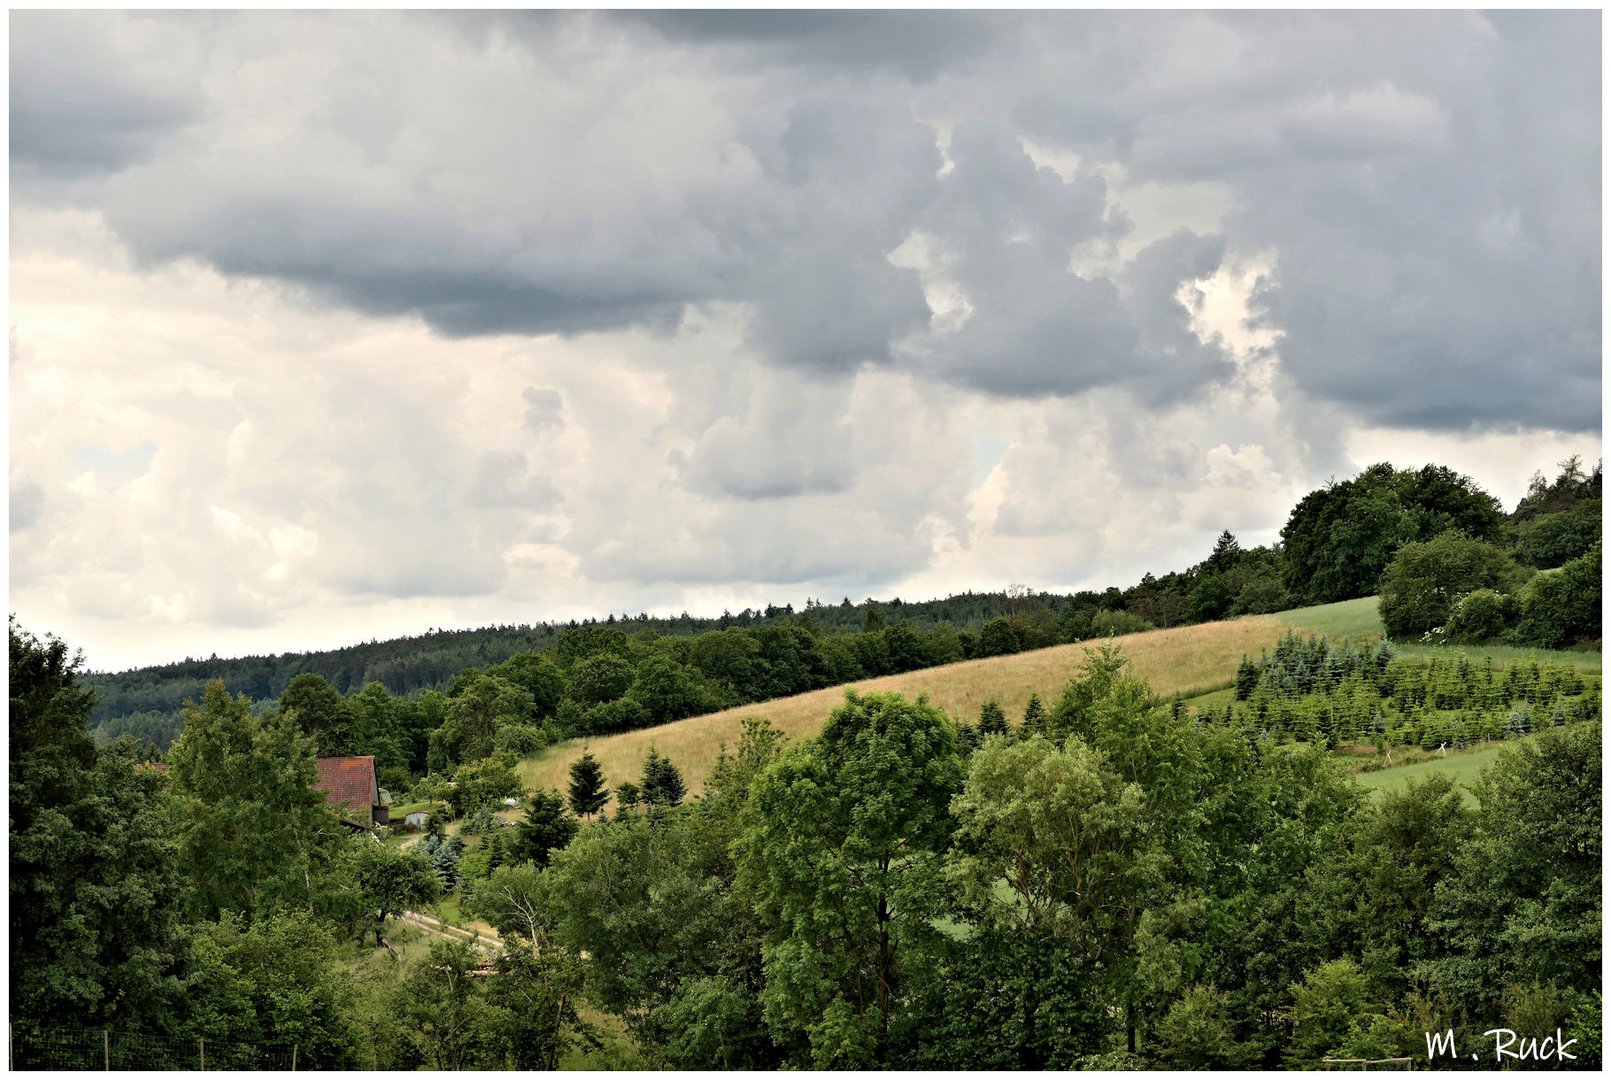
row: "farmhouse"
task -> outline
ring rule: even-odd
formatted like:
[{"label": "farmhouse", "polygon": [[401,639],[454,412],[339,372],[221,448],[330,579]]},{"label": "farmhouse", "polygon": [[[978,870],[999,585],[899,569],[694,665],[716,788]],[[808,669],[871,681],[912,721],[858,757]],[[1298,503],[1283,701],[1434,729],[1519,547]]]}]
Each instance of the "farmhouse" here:
[{"label": "farmhouse", "polygon": [[389,808],[382,804],[376,776],[374,755],[338,757],[323,757],[316,759],[318,775],[316,787],[324,793],[328,805],[337,811],[344,823],[361,829],[389,824]]}]

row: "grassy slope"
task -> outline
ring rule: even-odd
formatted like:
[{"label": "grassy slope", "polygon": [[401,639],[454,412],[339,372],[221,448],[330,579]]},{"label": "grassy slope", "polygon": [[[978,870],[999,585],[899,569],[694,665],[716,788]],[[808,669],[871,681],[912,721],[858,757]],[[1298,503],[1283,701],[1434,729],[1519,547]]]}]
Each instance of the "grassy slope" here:
[{"label": "grassy slope", "polygon": [[1379,640],[1383,633],[1376,596],[1280,612],[1268,617],[1289,626],[1335,639],[1346,638],[1357,642]]},{"label": "grassy slope", "polygon": [[1403,789],[1413,780],[1422,780],[1435,773],[1449,774],[1464,789],[1462,793],[1468,804],[1475,805],[1475,799],[1470,790],[1483,768],[1495,761],[1503,748],[1503,744],[1492,744],[1478,749],[1391,768],[1355,774],[1355,780],[1374,793]]},{"label": "grassy slope", "polygon": [[[1384,635],[1376,596],[1281,612],[1270,617],[1296,629],[1325,635],[1333,639],[1348,639],[1358,642],[1377,641]],[[1569,665],[1580,674],[1600,675],[1602,668],[1602,658],[1599,652],[1569,651],[1489,645],[1424,645],[1411,643],[1395,645],[1399,655],[1422,658],[1456,655],[1463,651],[1474,658],[1491,657],[1499,667],[1535,661]]]},{"label": "grassy slope", "polygon": [[[1257,617],[1130,635],[1119,639],[1136,670],[1160,694],[1184,693],[1197,706],[1224,705],[1237,664],[1244,653],[1255,655],[1292,629],[1358,641],[1375,641],[1383,635],[1375,596]],[[672,724],[593,739],[588,745],[604,769],[607,787],[638,778],[643,757],[652,743],[680,767],[692,794],[699,792],[722,743],[736,743],[742,716],[765,716],[793,741],[812,736],[845,694],[842,686],[683,720]],[[1015,722],[1033,691],[1049,706],[1083,664],[1083,646],[1070,644],[1011,656],[971,661],[855,683],[859,691],[898,691],[912,697],[922,694],[954,717],[973,721],[985,700],[995,697]],[[1464,649],[1475,659],[1491,656],[1499,666],[1535,660],[1569,664],[1584,675],[1600,675],[1601,654],[1475,645]],[[573,740],[521,763],[522,782],[527,786],[565,788],[569,765],[582,753],[582,744]],[[1459,647],[1399,646],[1399,653],[1412,656],[1456,655]]]},{"label": "grassy slope", "polygon": [[[692,795],[700,790],[722,742],[736,743],[742,717],[764,716],[795,741],[812,736],[844,696],[844,686],[682,720],[677,723],[590,740],[589,747],[601,763],[609,788],[638,777],[644,755],[652,743],[680,767]],[[997,699],[1016,723],[1032,691],[1050,706],[1084,662],[1083,645],[1065,645],[1004,657],[970,661],[854,683],[859,691],[898,691],[911,697],[924,693],[951,716],[973,721],[986,699]],[[1161,693],[1201,691],[1228,684],[1243,653],[1254,653],[1280,639],[1287,628],[1266,618],[1245,619],[1130,635],[1118,639],[1136,672]],[[569,765],[582,754],[582,743],[570,741],[521,763],[524,785],[565,788]]]}]

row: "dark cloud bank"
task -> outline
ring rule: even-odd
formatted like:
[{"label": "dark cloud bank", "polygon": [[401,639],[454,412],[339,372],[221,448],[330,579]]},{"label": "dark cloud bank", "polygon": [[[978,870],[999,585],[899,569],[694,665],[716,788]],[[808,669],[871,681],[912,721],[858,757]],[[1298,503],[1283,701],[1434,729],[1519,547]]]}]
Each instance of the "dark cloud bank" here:
[{"label": "dark cloud bank", "polygon": [[[771,362],[831,376],[868,364],[904,364],[935,378],[1005,396],[1067,395],[1110,384],[1148,401],[1182,400],[1227,374],[1227,357],[1192,334],[1175,292],[1233,255],[1274,257],[1258,315],[1281,336],[1282,372],[1301,392],[1377,424],[1460,430],[1512,426],[1584,430],[1599,426],[1599,14],[983,14],[662,12],[624,15],[461,16],[445,34],[439,16],[149,15],[92,18],[21,12],[12,21],[12,174],[19,200],[48,201],[67,179],[144,262],[196,258],[228,274],[283,280],[331,303],[378,315],[416,314],[443,335],[582,333],[637,325],[669,333],[692,304],[747,304],[753,345]],[[1123,239],[1130,225],[1110,204],[1110,176],[1129,184],[1224,184],[1232,208],[1218,229],[1160,239],[1105,275],[1070,273],[1076,248]],[[917,270],[888,259],[912,234],[924,235],[971,310],[959,329],[936,326]],[[1023,140],[1080,162],[1067,178],[1032,162]]]}]

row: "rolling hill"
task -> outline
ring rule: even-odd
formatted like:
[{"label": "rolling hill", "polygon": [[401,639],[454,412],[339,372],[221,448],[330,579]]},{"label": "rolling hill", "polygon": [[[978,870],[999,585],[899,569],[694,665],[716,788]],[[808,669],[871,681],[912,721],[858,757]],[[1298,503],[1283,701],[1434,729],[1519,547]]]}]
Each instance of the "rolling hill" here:
[{"label": "rolling hill", "polygon": [[[1089,642],[963,662],[864,681],[690,718],[670,724],[592,739],[562,743],[520,764],[523,785],[565,789],[569,766],[588,748],[600,762],[609,788],[639,777],[644,756],[652,745],[678,765],[692,795],[698,793],[723,744],[735,744],[744,717],[766,717],[793,742],[813,736],[849,688],[867,692],[897,691],[911,697],[923,694],[953,717],[973,722],[985,700],[996,699],[1015,723],[1033,692],[1049,707],[1082,667]],[[1224,704],[1241,656],[1255,655],[1293,630],[1369,642],[1383,636],[1375,596],[1265,615],[1117,637],[1136,672],[1159,693],[1199,697],[1203,703]],[[1584,675],[1600,675],[1601,653],[1475,646],[1467,651],[1492,658],[1501,666],[1534,659],[1568,663]],[[1400,646],[1400,652],[1431,656],[1440,646]]]},{"label": "rolling hill", "polygon": [[[651,744],[679,765],[692,795],[698,792],[723,743],[736,743],[744,717],[765,716],[793,742],[813,735],[850,687],[841,686],[690,718],[670,724],[593,739],[586,745],[602,764],[608,787],[639,777],[643,758]],[[1049,706],[1083,665],[1085,646],[1075,644],[953,664],[857,682],[853,688],[868,692],[897,691],[912,697],[923,694],[953,717],[975,720],[984,701],[995,698],[1016,723],[1033,691]],[[1162,694],[1191,694],[1229,685],[1241,656],[1271,645],[1287,633],[1287,625],[1266,617],[1246,617],[1236,620],[1134,634],[1118,638],[1137,673]],[[523,784],[564,789],[570,764],[583,753],[583,743],[571,740],[521,764]]]}]

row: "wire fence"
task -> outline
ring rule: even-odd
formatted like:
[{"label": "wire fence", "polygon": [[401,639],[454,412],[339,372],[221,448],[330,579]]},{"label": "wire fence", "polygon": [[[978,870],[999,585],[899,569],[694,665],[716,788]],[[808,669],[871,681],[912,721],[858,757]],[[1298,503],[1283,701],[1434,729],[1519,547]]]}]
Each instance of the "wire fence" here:
[{"label": "wire fence", "polygon": [[351,1067],[356,1063],[313,1059],[297,1045],[260,1046],[137,1032],[121,1032],[109,1029],[93,1029],[76,1031],[10,1032],[7,1061],[11,1070],[60,1071],[91,1070],[164,1070],[168,1071],[239,1070],[297,1071],[310,1069]]}]

